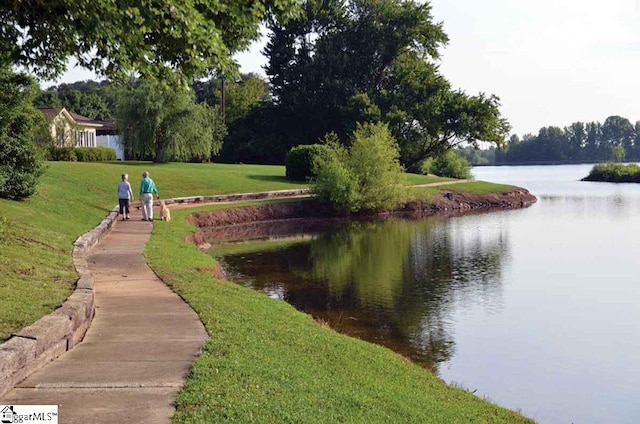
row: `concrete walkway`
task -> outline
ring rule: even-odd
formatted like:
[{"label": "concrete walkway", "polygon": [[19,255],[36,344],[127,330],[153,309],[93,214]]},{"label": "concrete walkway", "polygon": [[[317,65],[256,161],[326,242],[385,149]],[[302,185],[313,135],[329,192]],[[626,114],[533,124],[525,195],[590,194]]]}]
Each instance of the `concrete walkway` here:
[{"label": "concrete walkway", "polygon": [[0,404],[59,405],[59,423],[125,423],[130,422],[169,423],[174,412],[173,402],[207,336],[206,331],[193,310],[158,278],[147,265],[143,253],[144,247],[150,236],[153,225],[164,225],[158,221],[152,223],[141,221],[140,212],[134,209],[131,221],[118,221],[111,232],[92,251],[88,258],[89,266],[95,278],[95,318],[81,343],[29,377],[0,399]]}]

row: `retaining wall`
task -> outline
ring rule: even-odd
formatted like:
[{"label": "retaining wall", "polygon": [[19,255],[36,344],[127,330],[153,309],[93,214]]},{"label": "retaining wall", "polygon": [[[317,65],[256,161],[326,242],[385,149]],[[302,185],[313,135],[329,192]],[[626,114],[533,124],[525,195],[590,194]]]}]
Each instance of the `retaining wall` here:
[{"label": "retaining wall", "polygon": [[6,393],[32,373],[72,348],[82,340],[95,314],[93,278],[87,263],[86,256],[104,237],[111,229],[117,217],[118,211],[117,206],[108,214],[98,226],[78,238],[73,244],[74,248],[72,254],[74,266],[79,276],[75,289],[61,307],[14,334],[0,346],[0,397]]}]

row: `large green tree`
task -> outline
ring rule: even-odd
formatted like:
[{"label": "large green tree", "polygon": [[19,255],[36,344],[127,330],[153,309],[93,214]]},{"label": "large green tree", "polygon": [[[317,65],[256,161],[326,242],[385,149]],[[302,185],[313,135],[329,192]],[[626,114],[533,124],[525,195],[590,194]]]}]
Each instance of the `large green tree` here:
[{"label": "large green tree", "polygon": [[117,93],[117,86],[109,81],[80,81],[68,84],[64,83],[57,86],[53,86],[37,94],[34,101],[35,107],[64,107],[69,111],[74,112],[95,120],[106,120],[115,117],[115,108]]},{"label": "large green tree", "polygon": [[358,122],[387,122],[400,147],[402,161],[409,170],[418,170],[421,160],[462,143],[485,141],[501,144],[510,127],[500,115],[498,97],[488,95],[470,96],[461,91],[455,91],[440,73],[435,61],[439,58],[439,50],[449,41],[440,24],[433,21],[430,5],[408,0],[306,0],[302,17],[283,23],[273,21],[270,26],[272,33],[265,51],[269,59],[266,71],[271,81],[277,108],[294,123],[281,127],[286,134],[285,144],[312,143],[328,131],[334,131],[342,138],[353,130]]},{"label": "large green tree", "polygon": [[138,158],[150,157],[156,162],[208,160],[219,151],[226,130],[218,108],[209,106],[205,103],[196,104],[192,91],[178,87],[169,88],[153,80],[146,80],[134,89],[123,90],[116,111],[117,121],[127,149]]},{"label": "large green tree", "polygon": [[43,171],[42,159],[35,145],[35,137],[46,130],[46,123],[43,115],[33,107],[32,102],[36,92],[37,86],[32,78],[23,73],[17,73],[8,66],[0,65],[0,198],[19,199],[29,197],[35,192],[38,179]]},{"label": "large green tree", "polygon": [[296,8],[298,0],[231,0],[209,1],[205,0],[179,1],[174,0],[137,2],[126,0],[3,0],[0,5],[0,59],[6,63],[24,66],[42,76],[50,78],[60,75],[66,68],[68,57],[74,56],[80,65],[104,75],[122,79],[130,72],[138,72],[142,75],[165,78],[182,77],[186,79],[209,75],[216,69],[231,71],[235,69],[231,54],[246,48],[259,34],[259,23],[269,16],[288,17]]},{"label": "large green tree", "polygon": [[62,90],[49,89],[49,90],[40,92],[36,97],[33,104],[38,107],[65,107],[69,112],[74,112],[93,120],[106,120],[112,117],[113,113],[108,108],[105,98],[95,93],[85,93],[74,89],[61,91]]}]

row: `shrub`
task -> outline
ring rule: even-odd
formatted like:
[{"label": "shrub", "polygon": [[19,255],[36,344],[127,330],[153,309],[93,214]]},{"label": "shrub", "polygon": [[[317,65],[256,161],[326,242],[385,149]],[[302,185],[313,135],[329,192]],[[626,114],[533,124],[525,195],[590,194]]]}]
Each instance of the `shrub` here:
[{"label": "shrub", "polygon": [[87,162],[110,161],[116,161],[116,154],[114,149],[102,146],[97,147],[76,147],[74,151],[79,162]]},{"label": "shrub", "polygon": [[74,162],[76,161],[83,162],[116,161],[116,154],[114,149],[102,146],[96,147],[51,147],[48,152],[47,159],[54,161],[61,161]]},{"label": "shrub", "polygon": [[38,180],[44,171],[43,162],[41,155],[34,144],[26,139],[11,137],[3,133],[0,137],[0,198],[12,199],[15,200],[27,198],[35,193]]},{"label": "shrub", "polygon": [[49,156],[50,160],[55,161],[62,161],[73,162],[77,161],[77,158],[74,147],[51,147],[49,152]]},{"label": "shrub", "polygon": [[386,210],[397,206],[404,171],[399,161],[399,149],[387,126],[383,124],[359,124],[352,135],[351,148],[347,150],[336,141],[329,141],[327,154],[315,156],[314,171],[317,175],[312,190],[320,200],[330,203],[337,210],[352,212],[363,210]]},{"label": "shrub", "polygon": [[428,158],[423,162],[422,171],[425,174],[433,174],[441,177],[445,177],[461,179],[467,179],[472,178],[471,170],[471,166],[468,161],[453,150],[449,150],[435,157]]},{"label": "shrub", "polygon": [[316,156],[326,154],[328,149],[326,145],[316,144],[310,145],[300,145],[292,148],[287,154],[285,159],[286,175],[286,179],[294,181],[305,181],[315,176],[313,172],[313,164]]}]

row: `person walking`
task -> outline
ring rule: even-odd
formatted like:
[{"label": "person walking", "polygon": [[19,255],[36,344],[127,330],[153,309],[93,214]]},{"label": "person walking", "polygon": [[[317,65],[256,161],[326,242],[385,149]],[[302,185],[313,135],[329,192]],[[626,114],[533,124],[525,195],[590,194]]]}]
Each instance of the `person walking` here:
[{"label": "person walking", "polygon": [[121,181],[118,185],[117,193],[118,197],[119,207],[119,214],[122,215],[122,221],[130,219],[130,201],[133,201],[133,197],[132,190],[131,186],[128,180],[128,174],[121,174]]},{"label": "person walking", "polygon": [[153,221],[153,199],[154,193],[159,200],[159,193],[153,180],[149,176],[149,174],[146,170],[142,175],[142,179],[140,187],[140,198],[141,204],[143,211],[143,221]]}]

